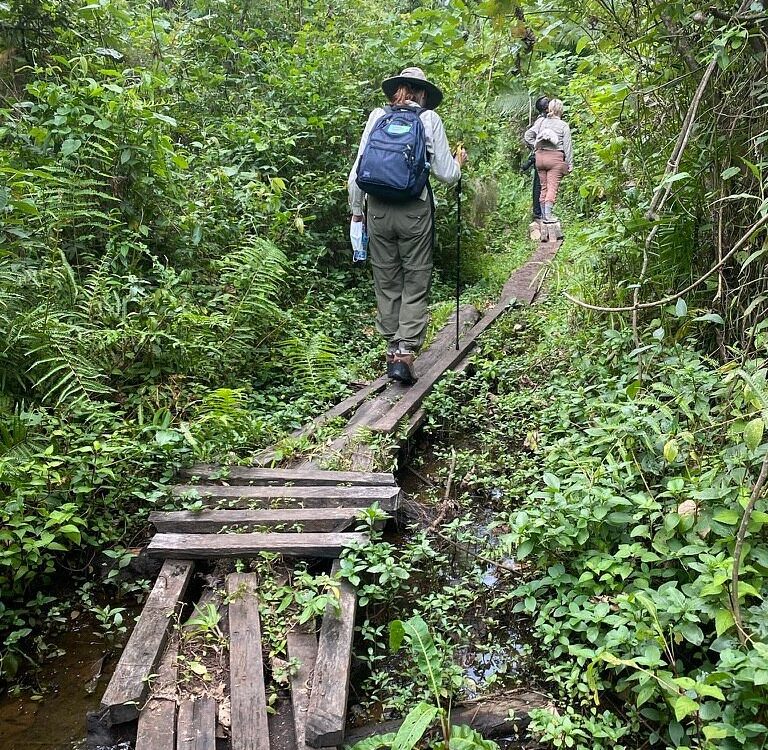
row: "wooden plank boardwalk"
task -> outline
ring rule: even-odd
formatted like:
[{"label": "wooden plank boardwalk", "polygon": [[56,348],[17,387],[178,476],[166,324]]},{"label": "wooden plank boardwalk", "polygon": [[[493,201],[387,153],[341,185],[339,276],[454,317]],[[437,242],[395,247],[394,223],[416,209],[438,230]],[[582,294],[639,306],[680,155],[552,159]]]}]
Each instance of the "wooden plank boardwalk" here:
[{"label": "wooden plank boardwalk", "polygon": [[[531,304],[540,291],[545,267],[558,251],[560,241],[542,243],[528,262],[510,277],[497,304],[482,317],[474,307],[461,308],[417,360],[418,384],[408,388],[381,377],[293,433],[294,438],[307,438],[334,419],[349,418],[337,437],[318,447],[314,454],[277,469],[269,465],[281,454],[277,448],[261,453],[253,466],[194,465],[180,473],[184,483],[171,488],[178,505],[197,500],[203,509],[154,512],[149,516],[157,531],[146,551],[164,560],[160,574],[123,652],[94,719],[101,727],[116,727],[115,736],[131,735],[125,728],[133,722],[137,750],[295,750],[338,746],[344,743],[357,599],[353,585],[338,579],[341,552],[350,545],[366,545],[368,538],[358,523],[372,503],[390,515],[399,508],[401,495],[393,474],[373,471],[377,462],[372,443],[362,437],[384,432],[404,441],[418,429],[425,417],[421,402],[447,370],[463,369],[478,337],[515,302]],[[328,604],[317,629],[311,620],[304,629],[287,632],[286,652],[295,669],[288,677],[292,699],[274,716],[268,718],[265,670],[275,668],[266,661],[259,612],[260,582],[256,573],[223,573],[215,584],[216,571],[227,560],[271,559],[277,556],[325,561],[337,582],[338,601]],[[182,614],[209,631],[213,654],[224,659],[225,683],[218,692],[214,689],[195,694],[186,687],[183,670],[207,671],[209,667],[183,654]],[[207,574],[202,594],[192,580]],[[194,610],[190,605],[190,591],[200,598]],[[458,350],[454,339],[457,325],[461,336]],[[326,462],[343,469],[334,472],[326,468]]]}]

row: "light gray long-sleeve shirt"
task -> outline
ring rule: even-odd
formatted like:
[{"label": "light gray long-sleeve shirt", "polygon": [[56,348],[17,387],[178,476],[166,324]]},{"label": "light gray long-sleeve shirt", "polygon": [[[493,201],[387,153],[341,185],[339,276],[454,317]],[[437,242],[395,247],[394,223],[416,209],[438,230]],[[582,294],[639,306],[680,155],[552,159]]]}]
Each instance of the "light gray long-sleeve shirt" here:
[{"label": "light gray long-sleeve shirt", "polygon": [[[434,176],[438,180],[450,185],[455,184],[461,176],[461,170],[451,151],[442,121],[438,114],[433,110],[425,110],[421,113],[420,118],[424,126],[428,155],[430,163],[430,176]],[[364,194],[356,184],[356,176],[358,163],[367,143],[374,126],[379,119],[386,114],[384,108],[377,108],[371,112],[362,136],[355,161],[348,176],[348,184],[349,204],[352,214],[359,215],[363,213]],[[421,200],[427,200],[428,192],[426,188],[420,196]],[[414,107],[419,106],[415,103],[408,103]]]},{"label": "light gray long-sleeve shirt", "polygon": [[[538,118],[530,128],[525,132],[524,137],[525,142],[532,148],[537,148],[563,151],[565,163],[571,168],[573,167],[573,153],[570,129],[567,123],[558,117],[552,116]],[[556,146],[541,144],[536,145],[536,140],[540,131],[545,126],[557,133],[560,139],[560,143]]]}]

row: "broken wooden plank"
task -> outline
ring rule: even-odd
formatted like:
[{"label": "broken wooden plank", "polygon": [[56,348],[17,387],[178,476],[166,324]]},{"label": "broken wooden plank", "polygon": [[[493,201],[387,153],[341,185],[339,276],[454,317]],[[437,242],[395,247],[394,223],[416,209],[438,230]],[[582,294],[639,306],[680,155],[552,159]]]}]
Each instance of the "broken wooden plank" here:
[{"label": "broken wooden plank", "polygon": [[151,696],[139,715],[135,750],[175,750],[176,695],[178,639],[173,638],[169,644],[158,668],[158,676],[151,684]]},{"label": "broken wooden plank", "polygon": [[216,750],[216,701],[208,696],[195,699],[182,700],[179,705],[176,729],[177,741],[176,750]]},{"label": "broken wooden plank", "polygon": [[152,556],[181,557],[188,559],[223,557],[243,557],[252,556],[264,551],[282,554],[287,556],[328,557],[337,557],[344,548],[356,544],[364,544],[368,542],[367,534],[350,532],[346,533],[257,533],[231,534],[156,534],[147,548],[147,553]]},{"label": "broken wooden plank", "polygon": [[217,533],[226,528],[240,529],[244,528],[284,526],[289,528],[295,525],[300,525],[303,532],[319,532],[340,531],[353,524],[367,510],[362,507],[342,507],[338,508],[285,508],[272,510],[266,509],[219,509],[196,511],[150,512],[149,520],[160,533]]},{"label": "broken wooden plank", "polygon": [[193,574],[194,564],[189,560],[167,559],[164,564],[135,627],[121,656],[115,671],[101,701],[101,709],[108,711],[110,721],[115,724],[135,720],[146,699],[149,689],[148,676],[154,673],[166,644],[173,617],[178,611],[182,600]]},{"label": "broken wooden plank", "polygon": [[399,422],[418,408],[423,400],[443,374],[464,359],[481,334],[491,326],[509,307],[514,300],[530,303],[538,290],[532,287],[542,265],[553,257],[560,243],[548,243],[541,245],[528,262],[510,277],[505,287],[499,302],[473,327],[459,343],[459,348],[447,352],[425,373],[421,377],[396,404],[374,424],[369,426],[372,431],[386,433],[394,432]]},{"label": "broken wooden plank", "polygon": [[397,486],[367,487],[271,487],[194,485],[179,485],[172,488],[173,494],[178,497],[202,499],[207,505],[216,500],[217,506],[263,508],[292,507],[355,507],[368,506],[377,501],[383,510],[391,510],[395,508],[400,490]]},{"label": "broken wooden plank", "polygon": [[[344,740],[347,702],[350,677],[356,603],[356,593],[349,581],[341,581],[337,611],[331,604],[326,607],[319,636],[318,648],[307,719],[305,740],[308,745],[315,748],[341,745]],[[334,560],[332,576],[340,570],[339,560]]]},{"label": "broken wooden plank", "polygon": [[231,750],[269,750],[269,737],[260,623],[257,595],[258,578],[256,574],[231,573],[226,577],[226,585],[229,602],[229,622],[230,640],[229,661],[231,716]]},{"label": "broken wooden plank", "polygon": [[305,739],[310,697],[310,688],[317,657],[318,647],[318,639],[315,632],[304,632],[292,631],[287,634],[287,652],[290,661],[298,664],[297,670],[291,677],[291,698],[293,710],[296,741],[298,750],[305,750]]},{"label": "broken wooden plank", "polygon": [[223,482],[230,485],[245,485],[262,486],[269,485],[320,486],[348,485],[359,486],[392,486],[396,484],[394,475],[387,473],[341,471],[330,471],[302,468],[290,469],[268,468],[235,465],[224,468],[213,464],[200,464],[181,470],[180,475],[186,478],[196,477],[203,481]]}]

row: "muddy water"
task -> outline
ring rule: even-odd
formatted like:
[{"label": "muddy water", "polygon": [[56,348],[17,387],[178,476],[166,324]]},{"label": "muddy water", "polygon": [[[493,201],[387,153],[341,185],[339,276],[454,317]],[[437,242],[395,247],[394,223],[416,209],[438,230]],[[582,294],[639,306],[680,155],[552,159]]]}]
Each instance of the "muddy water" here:
[{"label": "muddy water", "polygon": [[[97,708],[117,659],[103,658],[107,653],[108,648],[103,639],[95,637],[87,627],[79,631],[68,633],[55,640],[55,645],[64,651],[64,655],[49,662],[36,676],[38,693],[27,691],[20,697],[3,696],[0,700],[0,750],[72,750],[84,748],[86,711]],[[32,695],[41,696],[40,700],[33,700]]]}]

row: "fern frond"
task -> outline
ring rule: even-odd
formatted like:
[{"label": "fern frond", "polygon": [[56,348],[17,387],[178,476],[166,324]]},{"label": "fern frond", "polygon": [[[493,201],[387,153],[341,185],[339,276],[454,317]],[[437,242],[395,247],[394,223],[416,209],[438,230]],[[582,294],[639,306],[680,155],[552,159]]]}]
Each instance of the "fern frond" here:
[{"label": "fern frond", "polygon": [[331,381],[337,379],[339,375],[338,350],[329,337],[322,333],[317,333],[301,338],[289,338],[280,345],[279,351],[291,377],[307,391],[323,396],[329,395],[334,390],[328,386]]}]

